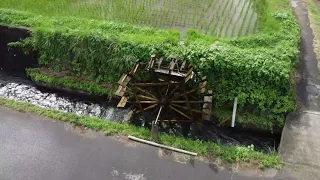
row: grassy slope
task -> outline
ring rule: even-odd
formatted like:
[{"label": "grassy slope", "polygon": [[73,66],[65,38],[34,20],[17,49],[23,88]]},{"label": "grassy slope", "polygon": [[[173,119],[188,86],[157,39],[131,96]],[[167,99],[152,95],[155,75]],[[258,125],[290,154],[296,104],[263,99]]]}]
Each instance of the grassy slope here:
[{"label": "grassy slope", "polygon": [[[320,11],[317,7],[314,1],[312,0],[305,0],[307,4],[309,11],[309,16],[311,24],[311,27],[313,31],[315,37],[314,40],[314,49],[317,55],[318,61],[320,60]],[[318,67],[320,70],[320,63],[318,63]]]},{"label": "grassy slope", "polygon": [[69,88],[75,90],[80,90],[95,95],[105,95],[111,98],[114,96],[115,87],[109,84],[104,84],[93,81],[86,80],[82,79],[77,79],[71,76],[61,75],[59,75],[59,73],[54,74],[54,73],[42,68],[35,68],[33,69],[26,69],[27,74],[32,80],[36,82],[43,83],[50,86],[64,87]]},{"label": "grassy slope", "polygon": [[[218,157],[230,163],[243,162],[259,165],[260,168],[282,168],[282,162],[276,153],[272,153],[268,155],[255,151],[250,148],[237,146],[225,146],[212,142],[205,142],[197,140],[192,140],[165,134],[161,134],[158,141],[160,143],[171,146],[199,153],[200,155],[209,157],[212,156]],[[99,131],[104,131],[106,135],[116,134],[127,135],[131,135],[148,140],[151,140],[151,132],[147,129],[127,124],[123,124],[109,121],[93,117],[83,116],[79,116],[75,114],[56,111],[38,107],[34,105],[0,98],[0,105],[26,113],[33,113],[50,118],[73,123],[79,126],[84,126]]]}]

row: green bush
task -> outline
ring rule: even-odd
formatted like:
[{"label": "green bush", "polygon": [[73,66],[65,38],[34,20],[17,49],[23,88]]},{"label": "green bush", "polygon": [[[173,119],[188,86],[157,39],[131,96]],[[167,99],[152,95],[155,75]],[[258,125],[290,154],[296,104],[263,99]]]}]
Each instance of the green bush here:
[{"label": "green bush", "polygon": [[[215,111],[223,111],[232,108],[233,99],[238,96],[239,118],[238,123],[248,126],[255,126],[272,129],[275,127],[283,127],[286,113],[296,110],[295,99],[294,81],[292,75],[298,61],[300,37],[300,30],[295,18],[290,9],[285,9],[274,12],[267,9],[261,15],[263,19],[261,25],[261,32],[255,35],[234,39],[217,39],[202,34],[193,30],[188,31],[185,46],[174,47],[170,53],[176,54],[178,57],[188,59],[203,73],[208,76],[210,86],[214,91],[213,99]],[[278,28],[271,28],[274,26]]]},{"label": "green bush", "polygon": [[[0,9],[0,23],[15,26],[26,26],[32,28],[32,37],[10,45],[23,47],[27,51],[37,51],[40,55],[38,63],[42,66],[50,67],[57,71],[67,71],[78,77],[88,77],[95,80],[111,83],[116,83],[121,74],[127,71],[137,59],[148,60],[153,53],[163,56],[176,55],[181,59],[186,59],[192,62],[199,72],[208,76],[210,88],[213,88],[214,110],[220,112],[232,108],[232,104],[235,97],[239,97],[239,118],[238,123],[244,126],[257,127],[271,130],[275,127],[283,127],[286,113],[295,110],[295,100],[294,85],[292,77],[298,57],[299,34],[299,27],[287,1],[283,0],[255,0],[255,7],[259,10],[260,30],[258,34],[240,38],[228,39],[220,39],[215,37],[204,35],[194,30],[189,30],[183,46],[178,45],[180,36],[177,31],[163,30],[138,27],[126,24],[83,19],[58,17],[50,18],[17,11]],[[275,6],[269,9],[269,5]]]}]

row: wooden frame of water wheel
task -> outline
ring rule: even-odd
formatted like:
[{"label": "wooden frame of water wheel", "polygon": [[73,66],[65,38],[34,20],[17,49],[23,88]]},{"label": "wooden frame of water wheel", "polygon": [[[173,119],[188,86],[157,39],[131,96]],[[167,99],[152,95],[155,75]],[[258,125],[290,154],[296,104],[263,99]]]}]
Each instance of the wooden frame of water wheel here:
[{"label": "wooden frame of water wheel", "polygon": [[177,123],[182,124],[183,130],[183,134],[187,135],[190,129],[191,123],[195,123],[200,130],[201,128],[203,120],[210,120],[212,103],[212,91],[207,89],[207,81],[206,77],[196,78],[193,66],[184,61],[180,65],[177,60],[177,59],[173,57],[168,61],[163,60],[162,58],[158,59],[155,55],[152,55],[150,61],[145,66],[142,70],[140,67],[145,65],[139,61],[137,61],[131,71],[123,75],[119,81],[119,87],[115,95],[122,97],[117,107],[124,107],[128,103],[132,104],[132,109],[128,120],[137,115],[140,115],[140,120],[143,125],[146,123],[151,123],[152,127],[152,137],[157,139],[159,124],[164,123],[172,125]]}]

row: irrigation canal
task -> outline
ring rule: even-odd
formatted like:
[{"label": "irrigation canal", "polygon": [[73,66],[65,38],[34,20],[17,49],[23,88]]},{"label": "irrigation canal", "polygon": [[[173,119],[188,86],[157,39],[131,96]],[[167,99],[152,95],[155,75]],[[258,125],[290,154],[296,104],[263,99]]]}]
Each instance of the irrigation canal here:
[{"label": "irrigation canal", "polygon": [[[115,121],[122,123],[127,123],[126,120],[131,107],[129,107],[122,109],[116,108],[116,103],[100,97],[94,96],[87,96],[79,94],[44,88],[43,86],[39,86],[26,78],[10,76],[4,74],[0,74],[0,97],[30,103],[40,107],[52,109],[64,112],[68,112],[77,114],[98,117],[106,120]],[[280,140],[280,134],[273,134],[266,132],[257,132],[234,128],[221,128],[212,123],[207,123],[201,135],[192,127],[189,136],[191,138],[212,141],[224,144],[241,145],[247,146],[253,144],[257,150],[268,152],[277,148]],[[172,128],[165,132],[181,136],[181,128],[176,127]]]}]

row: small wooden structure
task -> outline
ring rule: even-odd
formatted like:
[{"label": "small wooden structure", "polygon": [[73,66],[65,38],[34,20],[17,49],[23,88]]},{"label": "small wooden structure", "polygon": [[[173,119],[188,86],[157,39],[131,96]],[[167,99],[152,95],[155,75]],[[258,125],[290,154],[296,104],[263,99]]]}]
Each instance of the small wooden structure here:
[{"label": "small wooden structure", "polygon": [[203,120],[210,120],[212,103],[212,90],[207,90],[207,78],[205,77],[197,78],[193,66],[184,61],[180,64],[175,57],[172,57],[167,61],[162,58],[158,58],[154,55],[152,55],[150,60],[148,63],[144,64],[138,61],[136,63],[130,71],[122,76],[119,81],[119,87],[115,94],[121,98],[118,107],[125,107],[127,103],[132,104],[132,109],[131,114],[128,120],[130,120],[135,116],[139,115],[139,120],[143,125],[146,123],[151,123],[153,137],[156,138],[158,134],[158,129],[163,122],[172,126],[177,123],[182,124],[184,136],[188,134],[192,123],[196,123],[197,127],[201,128]]}]

